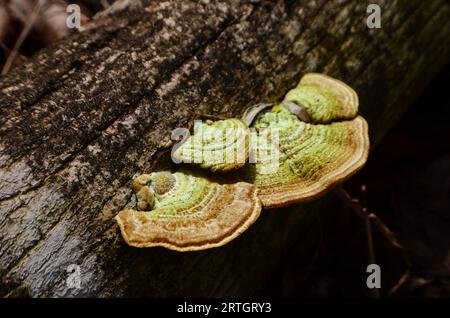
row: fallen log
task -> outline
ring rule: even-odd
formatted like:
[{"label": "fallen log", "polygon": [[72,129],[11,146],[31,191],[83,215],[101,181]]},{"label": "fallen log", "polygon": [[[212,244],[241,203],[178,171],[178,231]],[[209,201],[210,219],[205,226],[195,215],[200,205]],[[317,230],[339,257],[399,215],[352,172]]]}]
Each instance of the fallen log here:
[{"label": "fallen log", "polygon": [[[100,15],[82,30],[39,52],[28,62],[0,79],[0,295],[42,297],[75,296],[256,296],[291,243],[300,238],[305,239],[305,255],[317,246],[317,230],[314,226],[315,215],[322,209],[326,199],[300,206],[263,212],[259,220],[241,236],[223,247],[198,252],[178,253],[160,248],[136,249],[125,245],[112,218],[124,207],[131,195],[130,182],[134,176],[148,170],[157,156],[166,149],[172,129],[189,125],[199,114],[228,116],[240,115],[246,107],[257,102],[279,101],[305,72],[322,72],[345,81],[359,93],[361,114],[369,121],[372,141],[375,145],[450,58],[450,5],[445,1],[375,1],[381,8],[381,28],[369,29],[366,23],[368,2],[360,1],[319,1],[172,1],[121,1],[127,4]],[[72,279],[78,272],[81,279],[78,286]]]}]

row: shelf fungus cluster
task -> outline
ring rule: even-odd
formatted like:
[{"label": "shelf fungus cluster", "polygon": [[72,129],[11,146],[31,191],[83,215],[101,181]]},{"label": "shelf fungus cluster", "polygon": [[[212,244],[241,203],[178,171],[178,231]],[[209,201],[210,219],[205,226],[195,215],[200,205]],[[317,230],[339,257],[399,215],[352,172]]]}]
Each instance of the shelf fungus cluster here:
[{"label": "shelf fungus cluster", "polygon": [[[260,198],[265,208],[274,208],[311,200],[320,196],[334,185],[343,181],[359,170],[366,162],[369,150],[368,123],[358,114],[358,97],[354,90],[342,82],[322,74],[311,73],[304,76],[296,88],[289,91],[282,102],[268,110],[257,114],[250,126],[258,131],[277,131],[277,144],[274,151],[262,151],[254,164],[247,164],[242,171],[243,179],[257,186]],[[276,156],[277,169],[270,168],[274,165],[274,152]],[[257,134],[258,138],[265,138],[264,134]],[[259,146],[256,142],[257,150],[261,150]]]},{"label": "shelf fungus cluster", "polygon": [[[258,104],[246,110],[241,119],[233,118],[204,124],[173,153],[177,159],[206,169],[203,176],[186,170],[175,172],[155,172],[138,177],[133,184],[136,201],[135,209],[121,211],[116,217],[126,242],[130,245],[140,247],[161,246],[180,251],[198,250],[223,245],[239,235],[258,218],[261,208],[275,208],[312,200],[318,197],[359,170],[366,162],[369,150],[368,125],[358,113],[358,97],[354,90],[342,82],[322,74],[310,73],[303,77],[297,87],[288,92],[283,101],[278,104]],[[234,183],[222,184],[211,181],[211,174],[220,173],[226,176],[233,169],[239,180]]]}]

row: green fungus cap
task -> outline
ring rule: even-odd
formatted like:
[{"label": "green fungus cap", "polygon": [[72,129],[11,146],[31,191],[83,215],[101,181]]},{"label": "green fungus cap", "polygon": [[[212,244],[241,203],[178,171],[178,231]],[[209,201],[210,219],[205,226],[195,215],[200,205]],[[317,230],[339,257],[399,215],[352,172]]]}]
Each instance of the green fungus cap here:
[{"label": "green fungus cap", "polygon": [[338,80],[323,74],[313,73],[309,73],[303,76],[297,87],[289,91],[285,97],[286,100],[294,102],[305,107],[309,116],[314,123],[328,123],[336,120],[351,119],[356,117],[358,110],[358,97],[355,91],[350,87],[344,83]]},{"label": "green fungus cap", "polygon": [[[178,172],[172,173],[164,171],[139,176],[136,180],[152,193],[152,209],[147,211],[128,209],[121,211],[115,218],[119,225],[123,237],[128,245],[136,247],[150,247],[159,246],[178,251],[191,251],[217,247],[225,244],[241,234],[259,217],[261,206],[256,187],[249,183],[239,182],[232,184],[219,184],[211,181],[206,177],[188,172]],[[142,186],[137,187],[142,191]]]},{"label": "green fungus cap", "polygon": [[195,164],[205,169],[209,169],[213,172],[225,172],[243,167],[248,157],[249,135],[249,128],[242,120],[234,118],[212,122],[201,123],[198,127],[194,128],[194,135],[190,136],[174,153],[174,157],[178,160],[187,163]]},{"label": "green fungus cap", "polygon": [[355,92],[346,85],[327,76],[316,74],[307,74],[302,79],[298,87],[287,94],[286,99],[295,97],[307,110],[309,116],[313,119],[313,123],[307,123],[303,121],[281,104],[275,106],[270,110],[260,113],[251,126],[262,133],[258,133],[255,141],[251,143],[251,151],[255,154],[254,163],[248,163],[243,169],[243,177],[245,181],[252,183],[258,188],[260,198],[265,208],[274,208],[311,200],[320,196],[333,186],[345,180],[361,168],[367,160],[369,149],[368,124],[361,116],[357,116],[357,97]]}]

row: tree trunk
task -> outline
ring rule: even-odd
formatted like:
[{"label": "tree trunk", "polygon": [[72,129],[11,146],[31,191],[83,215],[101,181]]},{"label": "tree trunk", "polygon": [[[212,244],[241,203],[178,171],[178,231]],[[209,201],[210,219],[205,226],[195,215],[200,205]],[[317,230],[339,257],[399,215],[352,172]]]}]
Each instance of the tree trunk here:
[{"label": "tree trunk", "polygon": [[[305,256],[317,245],[317,229],[314,225],[315,216],[323,207],[326,198],[310,204],[278,210],[263,211],[261,217],[248,231],[226,246],[200,252],[178,253],[160,248],[136,249],[125,245],[112,218],[125,205],[131,194],[130,181],[137,174],[148,170],[155,158],[165,149],[174,128],[188,125],[200,113],[233,116],[255,102],[278,100],[297,83],[303,73],[311,71],[322,72],[343,80],[356,89],[360,97],[360,111],[370,123],[372,142],[377,142],[448,60],[450,51],[450,4],[444,0],[428,1],[413,0],[383,1],[263,1],[178,1],[168,2],[146,1],[123,1],[125,9],[102,14],[83,30],[41,51],[26,64],[0,79],[0,296],[247,296],[257,294],[290,244],[300,238],[305,239]],[[381,29],[369,29],[366,24],[368,4],[374,2],[381,5]],[[67,285],[70,264],[80,266],[81,288]]]}]

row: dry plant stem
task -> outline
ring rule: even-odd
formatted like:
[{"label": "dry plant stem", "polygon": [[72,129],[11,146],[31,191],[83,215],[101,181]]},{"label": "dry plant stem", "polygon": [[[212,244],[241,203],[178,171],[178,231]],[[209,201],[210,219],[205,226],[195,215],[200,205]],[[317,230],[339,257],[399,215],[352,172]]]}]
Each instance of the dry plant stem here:
[{"label": "dry plant stem", "polygon": [[[393,232],[373,213],[369,213],[367,209],[358,199],[352,198],[342,186],[337,186],[336,191],[339,197],[352,211],[366,222],[366,230],[368,238],[369,249],[369,254],[373,256],[373,246],[370,222],[372,220],[381,233],[392,245],[400,250],[403,259],[406,265],[406,270],[397,283],[388,293],[389,296],[395,294],[408,280],[410,276],[410,272],[411,264],[408,256],[404,248],[398,240]],[[365,190],[363,189],[363,195]]]},{"label": "dry plant stem", "polygon": [[258,103],[247,108],[243,114],[241,118],[248,126],[252,126],[251,125],[259,113],[260,113],[265,110],[274,106],[274,104],[272,103]]},{"label": "dry plant stem", "polygon": [[[364,214],[366,215],[364,220],[365,224],[366,234],[368,247],[369,257],[369,264],[375,264],[376,262],[375,258],[375,254],[373,242],[373,237],[371,224],[369,216],[367,214],[367,209],[364,207],[367,206],[366,193],[366,187],[364,184],[361,188],[363,205],[364,205],[363,210]],[[371,290],[373,298],[380,298],[380,293],[378,288],[375,288]]]},{"label": "dry plant stem", "polygon": [[347,206],[351,208],[352,211],[358,215],[361,219],[365,219],[366,215],[364,214],[362,205],[360,204],[358,199],[355,199],[351,197],[348,193],[342,186],[337,186],[336,191],[339,197]]},{"label": "dry plant stem", "polygon": [[100,0],[100,4],[102,5],[103,9],[105,9],[109,7],[110,5],[107,0]]},{"label": "dry plant stem", "polygon": [[404,248],[398,240],[395,235],[375,214],[371,213],[367,215],[369,219],[373,220],[373,221],[377,227],[382,233],[389,241],[391,244],[399,249],[403,249]]},{"label": "dry plant stem", "polygon": [[397,283],[388,293],[389,297],[394,294],[408,281],[410,277],[410,273],[411,263],[407,254],[403,246],[398,240],[395,234],[374,214],[370,213],[368,216],[375,224],[385,238],[394,246],[400,250],[403,259],[406,265],[406,269],[402,276]]},{"label": "dry plant stem", "polygon": [[[9,49],[1,40],[0,43],[0,48],[6,52],[4,53],[10,54],[11,50],[12,49]],[[19,59],[21,61],[26,61],[27,59],[27,57],[21,54],[17,53],[16,57],[15,58],[15,59]]]},{"label": "dry plant stem", "polygon": [[[375,264],[375,256],[373,242],[373,236],[371,227],[371,223],[369,217],[365,217],[365,225],[367,241],[369,254],[369,264]],[[373,299],[374,298],[380,298],[380,293],[378,288],[373,288],[374,289],[371,289]]]},{"label": "dry plant stem", "polygon": [[5,63],[1,73],[3,75],[7,73],[10,69],[14,61],[23,42],[27,36],[33,25],[39,15],[42,8],[46,3],[46,0],[39,0],[35,6],[28,19],[27,23],[24,27],[18,38]]},{"label": "dry plant stem", "polygon": [[394,287],[392,287],[388,294],[390,296],[391,296],[398,292],[399,289],[411,278],[409,270],[406,270],[397,283]]},{"label": "dry plant stem", "polygon": [[3,43],[0,39],[0,48],[4,50],[5,52],[10,53],[10,49],[4,44],[6,43]]},{"label": "dry plant stem", "polygon": [[301,120],[307,123],[311,123],[311,119],[307,112],[305,107],[301,103],[297,101],[283,100],[282,105],[287,108],[293,113]]}]

